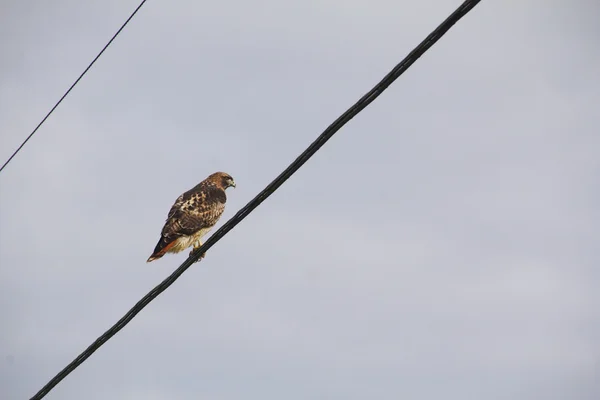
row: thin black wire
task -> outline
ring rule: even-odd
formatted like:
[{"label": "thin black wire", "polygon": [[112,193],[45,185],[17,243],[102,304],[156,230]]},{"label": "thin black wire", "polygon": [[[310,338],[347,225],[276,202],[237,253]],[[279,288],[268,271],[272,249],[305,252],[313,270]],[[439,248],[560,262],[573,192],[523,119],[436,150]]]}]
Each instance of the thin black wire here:
[{"label": "thin black wire", "polygon": [[113,36],[110,40],[98,54],[83,72],[53,107],[46,115],[43,119],[14,152],[4,164],[0,168],[0,173],[7,165],[16,155],[31,138],[37,131],[41,126],[54,111],[75,86],[82,78],[92,66],[129,22],[138,11],[144,4],[148,0],[143,0],[115,34]]},{"label": "thin black wire", "polygon": [[458,21],[480,2],[480,0],[467,0],[441,24],[401,62],[372,89],[335,121],[295,160],[274,180],[254,198],[219,229],[198,249],[194,252],[169,276],[147,294],[116,323],[45,385],[31,400],[37,400],[42,398],[56,385],[134,318],[138,313],[179,278],[189,267],[199,259],[200,255],[209,249],[248,215],[274,192],[329,140],[338,130],[374,100],[452,27]]}]

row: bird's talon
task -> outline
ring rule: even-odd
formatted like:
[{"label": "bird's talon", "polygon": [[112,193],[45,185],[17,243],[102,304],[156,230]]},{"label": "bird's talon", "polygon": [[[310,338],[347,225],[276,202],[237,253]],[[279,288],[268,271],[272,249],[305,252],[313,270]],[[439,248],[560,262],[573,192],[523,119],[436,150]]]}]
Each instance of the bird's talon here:
[{"label": "bird's talon", "polygon": [[[196,262],[197,262],[204,258],[205,257],[205,253],[202,253]],[[194,249],[190,251],[189,256],[193,256],[191,255],[198,249]]]}]

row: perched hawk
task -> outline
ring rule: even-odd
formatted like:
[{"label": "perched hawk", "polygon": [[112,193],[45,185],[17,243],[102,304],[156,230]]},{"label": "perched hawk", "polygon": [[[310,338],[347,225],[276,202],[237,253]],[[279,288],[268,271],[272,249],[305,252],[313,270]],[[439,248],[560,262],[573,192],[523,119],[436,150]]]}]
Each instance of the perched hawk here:
[{"label": "perched hawk", "polygon": [[195,187],[179,196],[171,208],[161,233],[161,237],[147,263],[160,258],[167,253],[178,253],[193,245],[191,253],[202,245],[201,240],[218,221],[224,210],[226,199],[225,189],[231,186],[235,188],[235,182],[229,174],[222,172],[216,172],[209,176]]}]

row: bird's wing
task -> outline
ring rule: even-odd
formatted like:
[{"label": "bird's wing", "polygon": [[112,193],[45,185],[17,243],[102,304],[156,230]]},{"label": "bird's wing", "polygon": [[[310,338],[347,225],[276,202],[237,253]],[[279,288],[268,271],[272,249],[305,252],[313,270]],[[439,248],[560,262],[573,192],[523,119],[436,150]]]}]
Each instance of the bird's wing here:
[{"label": "bird's wing", "polygon": [[224,210],[225,204],[222,200],[222,197],[215,193],[209,187],[203,190],[185,193],[178,198],[172,207],[162,231],[162,236],[166,238],[191,235],[197,232],[201,229],[209,228],[216,224]]}]

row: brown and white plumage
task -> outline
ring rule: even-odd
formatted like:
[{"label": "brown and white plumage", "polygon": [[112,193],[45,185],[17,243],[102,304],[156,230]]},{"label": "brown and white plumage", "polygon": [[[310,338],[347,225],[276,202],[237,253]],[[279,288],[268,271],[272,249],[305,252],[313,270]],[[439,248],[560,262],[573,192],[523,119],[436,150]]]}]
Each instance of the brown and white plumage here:
[{"label": "brown and white plumage", "polygon": [[229,174],[222,172],[217,172],[212,174],[193,188],[179,196],[171,208],[157,244],[147,263],[162,257],[165,253],[178,253],[193,245],[191,253],[201,245],[202,238],[217,222],[224,211],[226,200],[225,190],[229,187],[235,187],[235,182]]}]

